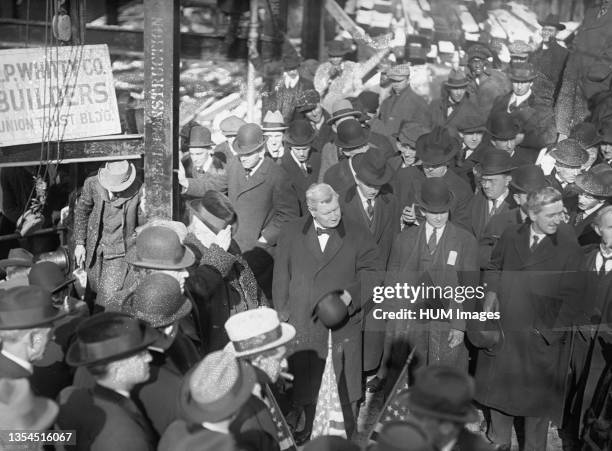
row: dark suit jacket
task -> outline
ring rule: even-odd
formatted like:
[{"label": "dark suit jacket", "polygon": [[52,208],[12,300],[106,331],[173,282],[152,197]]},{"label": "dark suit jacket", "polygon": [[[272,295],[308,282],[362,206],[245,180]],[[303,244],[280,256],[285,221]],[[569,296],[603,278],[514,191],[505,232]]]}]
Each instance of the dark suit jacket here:
[{"label": "dark suit jacket", "polygon": [[556,99],[561,86],[562,78],[569,54],[568,49],[560,45],[556,39],[552,39],[548,44],[548,49],[545,50],[541,47],[530,55],[530,60],[534,65],[537,71],[541,73],[552,83],[553,89],[553,98]]},{"label": "dark suit jacket", "polygon": [[556,171],[554,168],[551,173],[545,177],[550,186],[554,188],[562,194],[563,202],[571,218],[577,213],[578,207],[578,199],[579,189],[573,184],[566,184],[564,189],[556,176]]},{"label": "dark suit jacket", "polygon": [[325,174],[323,181],[331,186],[339,194],[341,194],[349,189],[350,187],[355,186],[355,180],[352,174],[349,164],[350,159],[343,159],[329,168]]},{"label": "dark suit jacket", "polygon": [[316,149],[312,148],[306,165],[311,169],[307,174],[298,166],[291,154],[290,150],[287,146],[281,161],[281,166],[287,174],[291,184],[291,186],[298,201],[298,209],[300,218],[309,212],[306,203],[306,191],[311,185],[317,182],[321,165],[321,153]]},{"label": "dark suit jacket", "polygon": [[570,218],[570,224],[574,225],[574,230],[578,239],[579,244],[584,247],[587,246],[597,245],[601,240],[599,236],[595,231],[593,227],[593,222],[598,211],[608,205],[608,202],[604,202],[599,208],[588,216],[583,218],[581,222],[575,223],[576,215],[581,212],[579,211]]},{"label": "dark suit jacket", "polygon": [[[494,215],[490,220],[486,226],[479,242],[479,257],[481,269],[487,268],[490,262],[491,254],[500,237],[507,228],[513,225],[521,224],[523,222],[519,207],[518,207]],[[527,216],[527,221],[529,220]]]},{"label": "dark suit jacket", "polygon": [[[468,222],[463,225],[473,233],[477,240],[481,240],[485,229],[490,219],[488,211],[489,207],[488,201],[486,197],[482,192],[477,192],[470,201],[469,210],[469,217]],[[499,213],[518,207],[511,194],[510,192],[495,213]]]},{"label": "dark suit jacket", "polygon": [[2,354],[0,354],[0,378],[16,379],[23,378],[28,378],[32,375],[28,370]]},{"label": "dark suit jacket", "polygon": [[390,95],[380,104],[379,116],[380,120],[384,123],[386,131],[385,136],[391,136],[399,132],[401,124],[405,120],[418,123],[428,128],[431,128],[431,120],[429,116],[427,102],[421,97],[414,92],[409,85],[399,95],[392,91]]},{"label": "dark suit jacket", "polygon": [[432,126],[440,126],[447,129],[452,137],[458,137],[457,125],[462,118],[467,112],[473,110],[467,91],[464,97],[453,109],[450,115],[448,115],[448,110],[450,103],[448,91],[445,87],[442,91],[442,97],[432,101],[429,107],[430,111]]}]

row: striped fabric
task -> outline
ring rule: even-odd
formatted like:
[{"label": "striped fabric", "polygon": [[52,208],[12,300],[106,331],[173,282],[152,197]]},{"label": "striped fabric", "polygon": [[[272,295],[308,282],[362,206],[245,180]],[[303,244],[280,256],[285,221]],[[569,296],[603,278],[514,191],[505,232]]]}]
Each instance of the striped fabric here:
[{"label": "striped fabric", "polygon": [[272,418],[276,426],[277,432],[277,439],[281,451],[297,451],[297,447],[288,425],[269,386],[266,383],[265,387],[266,399],[268,402]]}]

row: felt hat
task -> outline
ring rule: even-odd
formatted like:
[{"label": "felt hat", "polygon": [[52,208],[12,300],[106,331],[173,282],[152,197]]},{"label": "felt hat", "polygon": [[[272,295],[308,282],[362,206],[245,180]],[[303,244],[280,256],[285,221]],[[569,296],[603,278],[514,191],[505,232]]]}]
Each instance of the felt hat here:
[{"label": "felt hat", "polygon": [[195,256],[191,250],[182,244],[178,235],[175,231],[168,227],[162,226],[151,226],[143,229],[136,239],[136,243],[128,252],[126,256],[126,261],[135,266],[146,268],[169,270],[178,270],[190,267],[195,263]]},{"label": "felt hat", "polygon": [[595,197],[607,198],[612,196],[612,170],[604,172],[594,171],[591,170],[580,174],[576,177],[575,183],[579,189],[583,192]]},{"label": "felt hat", "polygon": [[203,197],[187,202],[187,206],[190,211],[215,234],[224,229],[228,226],[236,222],[237,216],[228,198],[221,193],[213,190],[208,190]]},{"label": "felt hat", "polygon": [[556,162],[568,167],[578,168],[582,166],[587,162],[589,157],[588,154],[580,144],[575,139],[568,138],[555,144],[549,154]]},{"label": "felt hat", "polygon": [[219,125],[220,130],[223,135],[227,137],[231,137],[236,135],[240,127],[246,123],[244,120],[234,115],[231,115],[222,120]]},{"label": "felt hat", "polygon": [[268,111],[264,117],[261,128],[263,132],[281,132],[285,131],[288,127],[284,122],[284,119],[280,111],[276,110],[277,111]]},{"label": "felt hat", "polygon": [[122,159],[121,161],[107,162],[104,167],[99,169],[98,174],[98,180],[104,189],[113,192],[121,192],[127,190],[133,183],[136,177],[136,171],[134,166],[132,163]]},{"label": "felt hat", "polygon": [[538,22],[542,27],[549,26],[557,28],[559,31],[563,30],[567,27],[561,23],[560,23],[558,14],[548,14],[544,20]]},{"label": "felt hat", "polygon": [[369,130],[362,126],[358,120],[354,119],[347,119],[339,124],[337,128],[337,133],[333,144],[342,149],[351,149],[364,146],[368,143],[369,135],[370,135]]},{"label": "felt hat", "polygon": [[351,47],[349,43],[345,41],[334,40],[327,43],[327,50],[329,57],[341,57],[345,55],[351,51]]},{"label": "felt hat", "polygon": [[338,436],[324,435],[325,436],[320,436],[310,441],[304,446],[303,451],[360,451],[360,447],[356,444],[344,438]]},{"label": "felt hat", "polygon": [[363,106],[366,111],[373,114],[378,110],[380,103],[380,97],[378,93],[371,91],[364,91],[359,94],[357,98]]},{"label": "felt hat", "polygon": [[595,146],[601,142],[601,137],[598,132],[596,125],[592,123],[586,122],[582,122],[575,125],[572,129],[569,137],[576,140],[578,142],[586,149]]},{"label": "felt hat", "polygon": [[143,321],[123,313],[113,312],[103,312],[85,319],[76,329],[75,337],[66,354],[66,362],[72,366],[88,366],[120,360],[139,353],[161,338],[161,334]]},{"label": "felt hat", "polygon": [[534,67],[531,63],[523,62],[518,62],[511,65],[509,78],[513,82],[529,82],[533,81],[536,77],[536,72]]},{"label": "felt hat", "polygon": [[474,133],[483,133],[487,131],[486,120],[486,115],[476,106],[468,104],[461,114],[457,118],[456,126],[458,131],[465,134]]},{"label": "felt hat", "polygon": [[188,148],[199,147],[208,147],[216,145],[211,138],[211,133],[209,129],[200,125],[195,125],[191,130],[189,138]]},{"label": "felt hat", "polygon": [[323,295],[317,300],[313,309],[313,315],[317,318],[329,329],[333,329],[344,323],[344,322],[348,316],[348,309],[345,303],[342,301],[341,296],[343,294],[343,290],[334,290]]},{"label": "felt hat", "polygon": [[430,178],[426,178],[422,183],[420,193],[417,193],[416,199],[418,204],[427,211],[433,213],[444,213],[450,209],[454,197],[446,182],[441,177],[434,177]]},{"label": "felt hat", "polygon": [[265,141],[261,127],[256,124],[250,123],[244,125],[239,129],[233,145],[235,152],[239,155],[244,155],[252,153],[261,149],[264,145]]},{"label": "felt hat", "polygon": [[490,113],[487,123],[487,129],[493,138],[499,140],[507,140],[514,139],[517,135],[519,133],[520,127],[516,119],[511,114],[504,111]]},{"label": "felt hat", "polygon": [[188,315],[192,309],[192,304],[190,300],[182,294],[179,282],[173,277],[164,273],[158,272],[149,275],[140,281],[134,292],[131,295],[124,303],[121,308],[122,312],[144,321],[154,328],[166,327],[174,323]]},{"label": "felt hat", "polygon": [[245,311],[232,315],[225,323],[225,329],[231,342],[227,347],[238,357],[252,355],[281,346],[292,340],[295,336],[296,331],[294,327],[287,323],[281,323],[278,314],[274,309],[264,307]]},{"label": "felt hat", "polygon": [[306,112],[311,110],[315,108],[319,104],[321,100],[320,95],[317,91],[313,89],[308,90],[304,91],[297,97],[296,102],[295,109],[300,112]]},{"label": "felt hat", "polygon": [[185,375],[180,391],[179,404],[182,415],[192,423],[200,424],[204,422],[218,422],[228,419],[237,412],[248,400],[256,383],[255,372],[249,363],[238,360],[232,353],[224,351],[216,351],[209,354]]},{"label": "felt hat", "polygon": [[516,190],[523,193],[528,193],[536,191],[548,185],[547,181],[541,167],[533,164],[529,164],[518,167],[512,171],[512,177],[511,186]]},{"label": "felt hat", "polygon": [[288,71],[295,70],[299,68],[301,63],[301,59],[297,54],[293,53],[284,56],[282,60],[283,70],[284,71]]},{"label": "felt hat", "polygon": [[53,305],[53,300],[50,292],[40,287],[31,285],[29,286],[20,286],[0,291],[0,330],[7,330],[30,329],[49,325],[67,315],[64,311],[57,309]]},{"label": "felt hat", "polygon": [[370,186],[381,186],[389,182],[394,173],[393,169],[385,157],[381,150],[374,148],[370,148],[364,153],[354,156],[352,163],[357,178],[364,183]]},{"label": "felt hat", "polygon": [[469,82],[466,75],[464,71],[460,69],[452,69],[449,74],[448,78],[445,82],[445,85],[449,88],[463,88],[467,86]]},{"label": "felt hat", "polygon": [[285,134],[285,141],[291,146],[305,146],[311,144],[314,140],[316,138],[317,132],[308,120],[302,119],[298,119],[291,122],[288,129]]},{"label": "felt hat", "polygon": [[401,125],[398,133],[393,135],[399,143],[410,146],[411,148],[415,148],[417,140],[422,136],[428,133],[428,129],[422,125],[418,123],[410,121],[404,121]]},{"label": "felt hat", "polygon": [[449,366],[437,365],[430,365],[417,371],[415,382],[412,388],[401,394],[399,398],[401,403],[405,403],[410,411],[417,416],[421,415],[461,423],[470,423],[478,420],[478,414],[472,404],[475,393],[475,385],[472,377],[465,372]]},{"label": "felt hat", "polygon": [[14,248],[9,250],[7,259],[0,260],[0,268],[6,268],[12,266],[31,267],[33,264],[34,256],[30,252],[25,249],[21,248]]},{"label": "felt hat", "polygon": [[403,421],[391,421],[383,424],[382,430],[378,433],[377,444],[374,450],[377,451],[434,451],[435,449],[428,436],[424,428],[419,423],[412,419],[408,419]]},{"label": "felt hat", "polygon": [[417,155],[424,165],[428,165],[432,166],[441,165],[453,159],[457,153],[459,148],[455,140],[451,137],[446,129],[441,127],[436,127],[430,133],[423,135],[417,139],[416,144]]},{"label": "felt hat", "polygon": [[481,175],[488,176],[509,173],[516,167],[508,152],[492,148],[485,151],[480,163]]},{"label": "felt hat", "polygon": [[347,117],[353,117],[359,120],[362,116],[362,112],[356,109],[351,102],[347,99],[338,99],[332,106],[332,113],[330,117],[327,121],[328,125],[333,123],[342,118]]},{"label": "felt hat", "polygon": [[393,66],[387,70],[387,77],[392,80],[400,81],[410,76],[410,64],[400,64]]},{"label": "felt hat", "polygon": [[485,60],[493,56],[489,48],[481,43],[475,43],[467,49],[468,60],[475,58],[477,58]]},{"label": "felt hat", "polygon": [[76,277],[72,276],[67,278],[61,268],[55,263],[47,261],[41,261],[33,265],[28,275],[28,278],[30,285],[38,286],[49,292],[54,293],[75,281]]},{"label": "felt hat", "polygon": [[29,381],[25,378],[20,379],[0,378],[0,423],[3,429],[8,429],[32,432],[43,432],[49,429],[53,424],[59,409],[57,404],[52,400],[39,396],[35,396],[30,387]]}]

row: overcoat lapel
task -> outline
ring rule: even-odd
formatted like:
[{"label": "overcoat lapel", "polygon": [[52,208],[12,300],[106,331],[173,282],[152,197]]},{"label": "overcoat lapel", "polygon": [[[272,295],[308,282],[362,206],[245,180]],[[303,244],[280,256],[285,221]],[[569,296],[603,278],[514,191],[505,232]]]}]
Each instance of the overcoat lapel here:
[{"label": "overcoat lapel", "polygon": [[264,161],[255,173],[251,176],[247,178],[246,173],[242,167],[242,164],[237,170],[241,171],[241,175],[237,197],[255,188],[264,183],[267,179],[267,175],[269,171],[271,164],[275,164],[270,161],[269,159],[265,158]]}]

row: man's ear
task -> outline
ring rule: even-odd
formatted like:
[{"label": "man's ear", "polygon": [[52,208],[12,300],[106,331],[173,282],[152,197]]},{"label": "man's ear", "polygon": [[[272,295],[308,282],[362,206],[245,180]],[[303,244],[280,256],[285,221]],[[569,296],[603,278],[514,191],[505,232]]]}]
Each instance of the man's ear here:
[{"label": "man's ear", "polygon": [[595,223],[593,223],[592,226],[596,233],[601,237],[602,235],[601,229],[599,225]]}]

